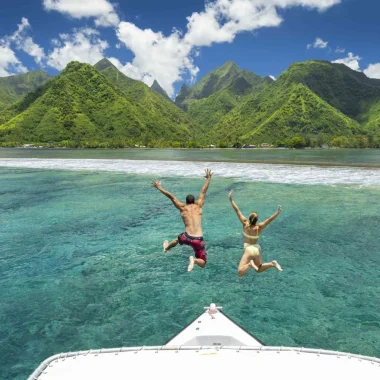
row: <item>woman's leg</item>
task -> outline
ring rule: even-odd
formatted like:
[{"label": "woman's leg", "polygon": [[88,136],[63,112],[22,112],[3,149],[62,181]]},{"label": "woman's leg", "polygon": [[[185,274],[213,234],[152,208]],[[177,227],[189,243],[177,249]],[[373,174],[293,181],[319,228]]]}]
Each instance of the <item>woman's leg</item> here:
[{"label": "woman's leg", "polygon": [[280,271],[284,271],[283,270],[277,261],[273,261],[270,263],[262,263],[262,253],[261,246],[259,249],[260,255],[254,258],[254,262],[255,264],[258,268],[257,273],[262,273],[271,268],[275,268]]},{"label": "woman's leg", "polygon": [[259,268],[256,265],[252,259],[251,255],[246,253],[244,254],[243,254],[242,258],[239,264],[238,271],[239,278],[245,276],[247,272],[251,269],[253,269],[257,272]]},{"label": "woman's leg", "polygon": [[238,267],[238,273],[239,277],[243,277],[250,269],[254,269],[257,273],[258,272],[258,268],[255,265],[253,261],[252,259],[249,263]]},{"label": "woman's leg", "polygon": [[277,261],[273,261],[270,263],[265,263],[261,265],[258,269],[257,273],[262,273],[271,268],[275,268],[280,271],[283,271],[282,267],[279,265]]}]

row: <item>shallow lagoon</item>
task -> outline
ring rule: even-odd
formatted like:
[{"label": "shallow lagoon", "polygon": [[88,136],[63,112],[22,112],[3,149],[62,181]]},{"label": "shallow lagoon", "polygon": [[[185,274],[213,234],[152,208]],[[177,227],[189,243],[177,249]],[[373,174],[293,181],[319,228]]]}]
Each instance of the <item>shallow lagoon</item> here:
[{"label": "shallow lagoon", "polygon": [[[91,171],[48,170],[25,168],[0,168],[0,207],[1,219],[0,242],[0,354],[2,358],[0,371],[4,379],[24,379],[40,361],[55,353],[94,348],[163,344],[211,302],[223,305],[226,313],[269,345],[304,346],[346,351],[380,357],[379,265],[380,229],[380,193],[378,187],[308,185],[255,182],[249,179],[214,177],[204,210],[204,229],[209,258],[207,269],[186,273],[189,251],[188,247],[179,247],[169,256],[163,254],[161,248],[163,239],[174,237],[183,230],[180,218],[171,203],[149,185],[151,176]],[[235,188],[235,200],[244,212],[257,210],[261,218],[268,216],[281,204],[284,210],[280,217],[264,232],[262,243],[265,260],[277,259],[284,268],[284,272],[269,271],[260,276],[253,273],[240,280],[237,275],[237,266],[242,250],[241,227],[227,199],[228,189]],[[192,192],[198,193],[204,181],[198,178],[178,178],[173,175],[161,177],[165,186],[181,198]]]}]

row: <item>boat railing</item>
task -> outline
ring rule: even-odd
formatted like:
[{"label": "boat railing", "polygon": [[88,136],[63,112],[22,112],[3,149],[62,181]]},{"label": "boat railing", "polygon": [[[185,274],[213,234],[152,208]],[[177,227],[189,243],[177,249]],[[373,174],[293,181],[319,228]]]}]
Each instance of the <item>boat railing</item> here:
[{"label": "boat railing", "polygon": [[287,352],[292,352],[296,354],[315,354],[319,356],[335,356],[339,358],[345,357],[351,359],[356,359],[360,361],[365,361],[380,365],[380,358],[370,357],[341,352],[316,349],[289,347],[261,346],[257,347],[243,346],[169,346],[144,346],[142,347],[128,347],[104,349],[73,352],[58,354],[51,357],[42,362],[39,366],[30,376],[27,380],[38,380],[40,375],[44,373],[44,371],[52,362],[61,360],[63,361],[67,359],[75,359],[80,356],[92,355],[97,356],[104,354],[113,354],[117,355],[121,353],[130,352],[134,352],[134,354],[145,351],[153,351],[157,354],[164,351],[172,351],[175,353],[179,353],[179,351],[193,351],[197,352],[205,350],[224,351],[234,351],[238,352],[242,351],[261,352],[276,352],[279,354]]}]

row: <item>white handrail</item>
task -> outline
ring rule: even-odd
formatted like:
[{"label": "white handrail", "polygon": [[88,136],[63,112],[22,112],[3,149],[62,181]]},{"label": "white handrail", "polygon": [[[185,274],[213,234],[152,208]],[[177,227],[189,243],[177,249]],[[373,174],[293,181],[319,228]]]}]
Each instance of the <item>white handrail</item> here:
[{"label": "white handrail", "polygon": [[70,352],[66,354],[61,354],[55,355],[43,361],[35,371],[29,376],[28,380],[38,380],[40,376],[43,372],[53,361],[62,359],[62,360],[75,357],[92,355],[96,356],[100,355],[113,353],[134,352],[138,355],[138,352],[151,351],[157,351],[157,353],[165,351],[195,351],[212,350],[219,351],[223,350],[260,352],[270,352],[277,351],[280,353],[287,352],[302,353],[315,354],[320,356],[323,355],[346,357],[363,361],[367,361],[378,364],[380,365],[380,359],[378,358],[352,354],[335,351],[330,351],[326,350],[288,347],[276,347],[264,346],[260,347],[240,346],[232,347],[234,346],[217,346],[165,346],[156,346],[148,347],[132,347],[94,350],[88,351]]}]

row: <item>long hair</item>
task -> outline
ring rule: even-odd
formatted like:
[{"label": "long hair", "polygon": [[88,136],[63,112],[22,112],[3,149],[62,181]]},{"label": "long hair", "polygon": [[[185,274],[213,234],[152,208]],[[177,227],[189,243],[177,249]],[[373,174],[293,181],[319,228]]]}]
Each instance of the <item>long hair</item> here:
[{"label": "long hair", "polygon": [[[258,217],[256,212],[252,213],[249,217],[249,220],[250,226],[255,226],[258,220]],[[254,214],[256,215],[253,215]]]}]

